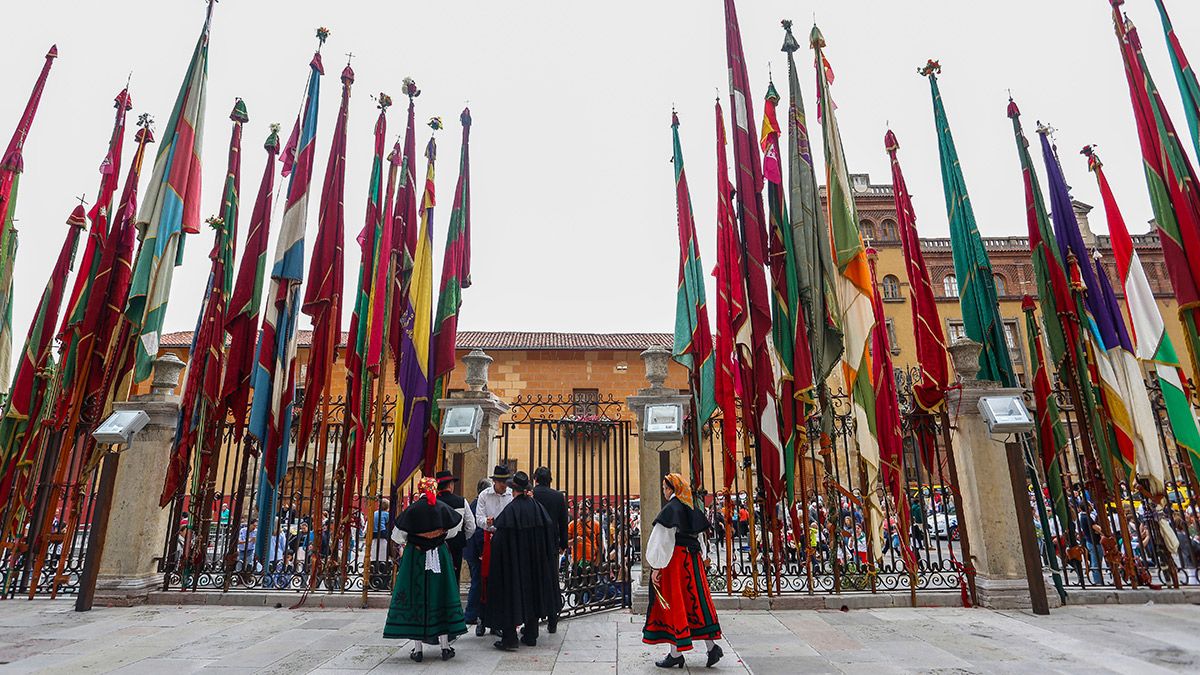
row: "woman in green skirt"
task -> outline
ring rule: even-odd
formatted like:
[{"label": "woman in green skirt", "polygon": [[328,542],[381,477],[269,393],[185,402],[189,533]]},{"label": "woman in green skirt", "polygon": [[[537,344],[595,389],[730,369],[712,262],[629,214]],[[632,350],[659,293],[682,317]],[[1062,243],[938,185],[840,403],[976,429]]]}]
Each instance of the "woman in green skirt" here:
[{"label": "woman in green skirt", "polygon": [[413,640],[414,645],[409,658],[421,663],[425,644],[440,644],[443,662],[456,655],[449,641],[467,632],[458,584],[445,541],[447,533],[461,523],[462,517],[458,512],[436,499],[437,481],[427,478],[419,482],[417,499],[396,518],[392,539],[403,548],[384,632],[384,638]]}]

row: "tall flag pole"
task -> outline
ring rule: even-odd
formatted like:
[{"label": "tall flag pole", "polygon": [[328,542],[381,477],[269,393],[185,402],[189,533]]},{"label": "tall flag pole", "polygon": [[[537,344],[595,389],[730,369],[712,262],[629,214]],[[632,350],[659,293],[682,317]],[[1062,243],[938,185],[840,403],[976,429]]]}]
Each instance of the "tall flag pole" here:
[{"label": "tall flag pole", "polygon": [[[741,248],[733,204],[733,187],[729,182],[724,115],[718,98],[715,107],[717,152],[717,263],[712,274],[716,279],[716,316],[714,397],[722,413],[722,452],[724,488],[727,499],[736,476],[738,423],[737,400],[744,396],[740,376],[739,359],[735,349],[739,333],[748,332],[744,279],[742,275]],[[739,340],[749,343],[749,337]]]},{"label": "tall flag pole", "polygon": [[13,294],[13,275],[17,245],[17,232],[14,226],[16,201],[20,178],[24,168],[23,149],[34,120],[51,67],[58,54],[56,45],[52,45],[45,57],[45,61],[19,121],[3,157],[0,157],[0,313],[0,391],[6,391],[10,381],[12,334],[11,318]]},{"label": "tall flag pole", "polygon": [[[267,155],[266,164],[252,211],[241,260],[229,304],[225,326],[230,346],[222,386],[222,412],[218,418],[229,418],[234,440],[240,440],[245,429],[251,382],[255,361],[255,348],[259,327],[259,320],[274,191],[274,165],[280,149],[279,124],[272,124],[264,146]],[[250,447],[257,454],[257,448]]]},{"label": "tall flag pole", "polygon": [[1115,31],[1122,54],[1143,157],[1145,175],[1165,262],[1179,306],[1179,317],[1183,327],[1191,365],[1190,376],[1193,386],[1200,378],[1200,288],[1200,185],[1144,60],[1136,28],[1121,15],[1120,7],[1125,0],[1111,0]]},{"label": "tall flag pole", "polygon": [[464,108],[460,116],[462,134],[459,175],[451,211],[443,262],[439,293],[432,334],[431,376],[433,381],[429,427],[426,432],[426,448],[423,467],[425,475],[430,475],[436,470],[439,459],[440,441],[438,431],[440,416],[437,402],[444,396],[449,376],[455,367],[459,311],[462,303],[462,291],[471,286],[471,213],[469,139],[472,120],[469,108]]},{"label": "tall flag pole", "polygon": [[200,232],[201,162],[206,105],[208,56],[210,29],[214,0],[209,0],[205,22],[163,137],[163,143],[156,158],[148,192],[137,218],[142,246],[134,265],[131,291],[125,314],[136,327],[134,382],[142,382],[150,376],[158,351],[163,323],[171,290],[174,268],[181,263],[183,237]]},{"label": "tall flag pole", "polygon": [[418,214],[419,210],[416,188],[416,153],[415,98],[420,95],[420,90],[411,78],[404,78],[404,93],[408,98],[407,121],[398,190],[392,224],[392,236],[395,261],[392,267],[392,287],[389,292],[392,299],[389,304],[388,325],[386,332],[394,363],[393,377],[399,384],[401,373],[401,356],[403,329],[404,300],[408,295],[408,286],[417,245]]},{"label": "tall flag pole", "polygon": [[861,234],[834,103],[830,90],[834,74],[824,54],[825,41],[819,29],[814,24],[809,43],[815,51],[818,87],[818,103],[823,130],[827,181],[827,214],[838,275],[835,280],[846,349],[842,357],[842,372],[849,390],[859,456],[867,466],[867,484],[862,486],[869,518],[867,527],[874,555],[882,556],[881,528],[885,518],[876,490],[881,468],[879,443],[877,438],[875,393],[872,378],[871,356],[868,347],[875,321],[872,305],[875,291]]},{"label": "tall flag pole", "polygon": [[[812,378],[816,393],[816,406],[809,405],[800,423],[805,432],[800,438],[807,445],[810,458],[815,459],[808,433],[807,419],[814,412],[818,412],[819,448],[827,474],[831,475],[835,415],[830,394],[829,381],[844,352],[843,335],[840,325],[841,312],[835,288],[836,270],[833,261],[825,208],[820,201],[817,174],[814,165],[804,102],[794,55],[802,47],[792,32],[792,21],[784,20],[781,24],[785,32],[782,51],[787,54],[789,81],[788,147],[790,210],[791,225],[796,249],[799,302],[808,334],[795,336],[802,341],[806,338],[812,363]],[[804,533],[798,538],[806,543],[806,573],[811,577],[811,553],[809,510],[802,505],[797,505],[805,524]],[[803,461],[798,463],[801,484],[806,482]],[[827,489],[831,494],[834,486],[828,485]]]},{"label": "tall flag pole", "polygon": [[[944,412],[946,392],[949,386],[948,359],[943,330],[929,273],[923,255],[911,198],[898,157],[899,143],[894,133],[890,129],[885,133],[884,143],[892,168],[893,190],[898,223],[898,229],[910,291],[910,301],[920,379],[912,388],[914,400],[919,410],[932,414]],[[903,488],[903,474],[894,486],[897,511],[904,520],[911,517]],[[919,440],[923,457],[929,470],[933,453],[929,451],[937,439],[928,438],[928,431],[923,429]],[[885,468],[889,463],[881,437],[881,454]],[[882,303],[876,313],[877,322],[881,315]],[[894,457],[894,461],[902,461],[903,453]],[[882,385],[876,382],[877,392]],[[900,532],[908,531],[900,525]]]},{"label": "tall flag pole", "polygon": [[[252,376],[253,396],[248,429],[263,450],[258,503],[259,531],[263,533],[256,544],[256,556],[260,561],[269,562],[269,534],[274,532],[279,485],[287,466],[295,384],[296,322],[300,301],[300,286],[303,280],[304,242],[309,192],[314,164],[320,84],[323,68],[319,47],[310,64],[310,72],[302,109],[283,153],[284,171],[290,176],[285,207],[270,273],[271,280],[257,350],[256,365]],[[326,28],[317,30],[318,41],[322,46],[330,34]]]},{"label": "tall flag pole", "polygon": [[716,409],[713,341],[708,316],[704,285],[704,276],[679,132],[679,120],[676,113],[672,112],[673,167],[674,171],[678,237],[680,249],[673,347],[673,359],[688,370],[693,417],[690,458],[691,462],[691,480],[694,487],[703,486],[703,463],[700,448],[701,429]]},{"label": "tall flag pole", "polygon": [[[1100,419],[1100,399],[1093,386],[1082,337],[1084,310],[1067,277],[1067,261],[1063,260],[1046,208],[1042,191],[1020,120],[1020,111],[1015,102],[1010,99],[1006,113],[1012,121],[1017,151],[1022,171],[1030,248],[1047,343],[1060,380],[1064,383],[1074,409],[1078,411],[1077,422],[1086,462],[1086,477],[1090,479],[1092,498],[1099,515],[1098,522],[1105,537],[1111,536],[1112,530],[1108,514],[1108,485],[1112,481],[1108,438]],[[1122,563],[1114,546],[1104,552],[1112,570],[1120,569]]]},{"label": "tall flag pole", "polygon": [[[383,92],[378,98],[379,113],[375,124],[372,163],[364,227],[357,238],[360,248],[360,272],[344,360],[347,373],[347,399],[343,449],[338,458],[335,522],[340,531],[343,550],[348,550],[351,518],[361,482],[367,434],[366,420],[372,409],[372,384],[381,379],[381,361],[386,359],[386,350],[382,348],[392,261],[391,223],[388,216],[392,209],[399,160],[397,148],[389,158],[389,172],[385,194],[383,170],[386,149],[387,111],[393,100]],[[371,547],[369,542],[366,550],[369,557]],[[379,352],[372,355],[372,346]],[[383,408],[381,399],[376,407]]]},{"label": "tall flag pole", "polygon": [[1184,105],[1184,110],[1197,158],[1200,159],[1200,83],[1182,47],[1165,6],[1164,0],[1155,0],[1160,16],[1171,57],[1176,79]]},{"label": "tall flag pole", "polygon": [[742,263],[747,295],[749,342],[737,341],[742,363],[743,398],[750,413],[745,423],[753,434],[766,503],[764,514],[774,513],[774,507],[784,495],[784,474],[774,373],[777,363],[773,353],[770,298],[765,271],[768,253],[766,226],[762,202],[763,180],[759,150],[752,128],[754,118],[749,82],[734,0],[725,0],[726,44],[733,126],[733,148],[737,210],[741,231]]},{"label": "tall flag pole", "polygon": [[805,315],[800,304],[799,268],[801,263],[787,207],[780,139],[782,130],[776,113],[780,97],[771,81],[766,95],[761,140],[763,155],[763,173],[766,183],[769,236],[769,260],[772,291],[772,334],[781,369],[778,387],[781,439],[783,451],[784,489],[789,505],[795,501],[795,483],[797,451],[807,440],[805,421],[808,408],[815,404],[812,361]]},{"label": "tall flag pole", "polygon": [[[425,432],[429,422],[431,389],[430,364],[432,329],[432,247],[433,212],[436,203],[434,185],[436,154],[436,140],[432,134],[425,150],[427,168],[415,257],[407,295],[401,299],[404,304],[400,359],[401,372],[397,422],[401,431],[394,449],[391,493],[394,498],[399,488],[425,463]],[[433,117],[428,124],[435,133],[443,127],[441,118]]]},{"label": "tall flag pole", "polygon": [[[1130,334],[1137,359],[1155,370],[1175,442],[1184,449],[1196,473],[1200,475],[1200,431],[1188,400],[1181,375],[1181,364],[1165,326],[1146,273],[1104,172],[1102,163],[1092,146],[1086,146],[1082,152],[1088,159],[1088,169],[1095,174],[1105,213],[1118,276],[1128,309]],[[1152,457],[1139,458],[1139,464],[1146,465],[1156,460],[1161,464],[1161,456]]]},{"label": "tall flag pole", "polygon": [[230,115],[233,123],[221,213],[208,221],[214,231],[213,247],[210,252],[210,270],[196,330],[191,345],[188,371],[180,407],[179,421],[160,499],[160,507],[165,507],[182,489],[192,463],[197,463],[194,483],[199,489],[192,489],[192,523],[205,516],[206,500],[197,496],[205,495],[209,469],[215,469],[214,457],[224,419],[219,413],[221,387],[226,355],[225,340],[225,322],[232,285],[233,266],[236,250],[238,212],[240,207],[240,177],[242,128],[249,119],[245,103],[238,98]]},{"label": "tall flag pole", "polygon": [[954,266],[965,332],[968,338],[982,345],[979,379],[995,381],[1007,387],[1017,386],[1000,313],[992,267],[980,236],[937,80],[941,65],[931,60],[920,72],[930,83],[939,148],[942,178],[951,238]]},{"label": "tall flag pole", "polygon": [[311,318],[313,329],[304,387],[306,394],[302,403],[298,422],[297,453],[304,457],[311,438],[318,409],[327,405],[330,394],[331,375],[340,336],[342,296],[344,287],[344,256],[345,220],[344,213],[347,131],[351,90],[355,79],[353,70],[348,63],[341,74],[341,102],[333,133],[318,213],[318,225],[308,268],[309,278],[300,310]]}]

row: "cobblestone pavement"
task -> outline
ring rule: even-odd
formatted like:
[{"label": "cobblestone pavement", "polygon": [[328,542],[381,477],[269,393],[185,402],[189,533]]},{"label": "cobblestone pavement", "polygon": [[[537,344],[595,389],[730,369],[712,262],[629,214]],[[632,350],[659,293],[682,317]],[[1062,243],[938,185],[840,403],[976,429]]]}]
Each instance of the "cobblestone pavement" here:
[{"label": "cobblestone pavement", "polygon": [[[435,658],[419,665],[407,659],[408,645],[382,639],[383,610],[300,610],[198,606],[147,606],[74,613],[71,602],[8,600],[0,602],[0,672],[110,672],[178,675],[195,671],[287,673],[379,672],[560,673],[651,673],[662,649],[640,643],[641,617],[616,612],[562,622],[556,635],[543,635],[538,647],[505,654],[492,648],[493,638],[462,637],[456,644],[458,656],[446,664]],[[721,616],[726,656],[717,669],[724,672],[781,673],[873,673],[918,672],[965,673],[1102,672],[1147,673],[1200,671],[1200,606],[1147,604],[1134,606],[1080,606],[1055,609],[1050,617],[1036,617],[1026,612],[953,609],[898,609],[835,611],[727,612]],[[703,653],[687,656],[691,671],[703,671]]]}]

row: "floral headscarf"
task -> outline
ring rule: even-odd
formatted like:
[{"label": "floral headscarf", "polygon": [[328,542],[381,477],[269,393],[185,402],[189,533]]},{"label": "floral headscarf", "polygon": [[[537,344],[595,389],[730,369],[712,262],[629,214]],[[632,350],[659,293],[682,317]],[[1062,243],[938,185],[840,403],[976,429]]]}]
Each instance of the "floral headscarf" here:
[{"label": "floral headscarf", "polygon": [[666,476],[665,479],[671,487],[679,501],[690,508],[693,502],[693,497],[691,487],[680,473],[671,473]]},{"label": "floral headscarf", "polygon": [[436,494],[437,490],[437,480],[427,477],[420,480],[417,486],[418,491],[424,495],[429,505],[435,505],[437,500]]}]

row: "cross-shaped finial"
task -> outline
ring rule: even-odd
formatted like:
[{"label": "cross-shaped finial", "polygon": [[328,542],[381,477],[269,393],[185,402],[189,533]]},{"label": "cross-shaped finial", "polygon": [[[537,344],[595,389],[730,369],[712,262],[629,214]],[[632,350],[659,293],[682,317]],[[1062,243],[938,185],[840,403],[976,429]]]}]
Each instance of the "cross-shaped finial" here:
[{"label": "cross-shaped finial", "polygon": [[77,199],[80,203],[81,206],[86,206],[87,203],[86,194],[81,194]]},{"label": "cross-shaped finial", "polygon": [[348,52],[345,54],[347,57],[347,64],[349,65],[351,61],[355,56],[356,55],[352,52]]}]

